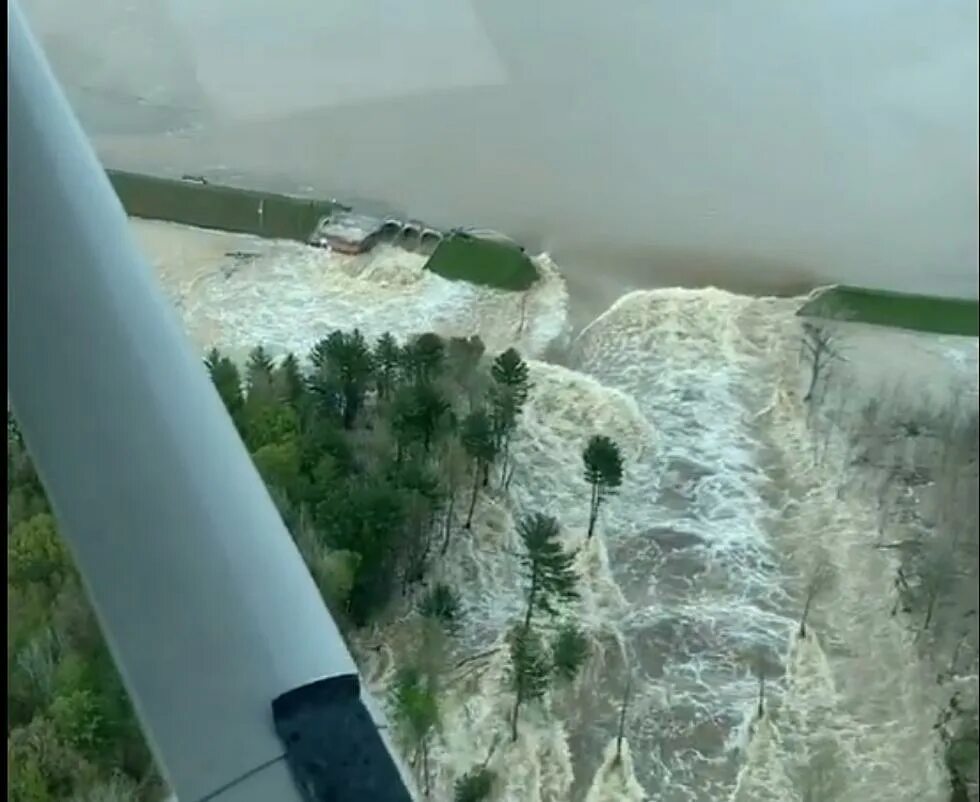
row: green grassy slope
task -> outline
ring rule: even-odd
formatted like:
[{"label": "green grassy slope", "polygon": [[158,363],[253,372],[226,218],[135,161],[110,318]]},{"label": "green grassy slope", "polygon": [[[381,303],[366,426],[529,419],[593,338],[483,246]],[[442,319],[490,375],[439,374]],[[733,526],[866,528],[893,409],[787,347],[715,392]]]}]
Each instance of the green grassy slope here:
[{"label": "green grassy slope", "polygon": [[978,304],[977,300],[955,299],[897,293],[838,285],[822,292],[806,303],[798,312],[802,316],[854,321],[877,325],[934,333],[978,337]]},{"label": "green grassy slope", "polygon": [[217,230],[257,235],[263,237],[307,241],[319,219],[339,206],[331,201],[312,200],[211,184],[205,184],[110,170],[108,176],[127,213],[135,217],[161,220]]},{"label": "green grassy slope", "polygon": [[538,278],[537,270],[527,255],[517,247],[501,242],[458,234],[453,234],[442,241],[426,264],[426,269],[444,277],[502,289],[520,291],[529,288]]},{"label": "green grassy slope", "polygon": [[[129,216],[177,223],[210,229],[307,242],[320,218],[341,207],[336,202],[305,199],[258,191],[109,170],[107,175]],[[457,233],[449,236],[440,244],[425,267],[444,277],[507,290],[524,291],[538,279],[537,270],[526,254],[517,246],[492,240],[472,237]]]}]

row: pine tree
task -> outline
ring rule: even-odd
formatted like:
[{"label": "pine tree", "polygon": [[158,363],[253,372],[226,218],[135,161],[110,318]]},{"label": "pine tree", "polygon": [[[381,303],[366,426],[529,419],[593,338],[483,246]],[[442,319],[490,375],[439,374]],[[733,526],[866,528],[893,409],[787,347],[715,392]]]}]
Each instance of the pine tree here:
[{"label": "pine tree", "polygon": [[306,384],[298,360],[294,354],[288,353],[280,362],[273,372],[273,385],[277,397],[298,412],[301,412],[306,389]]},{"label": "pine tree", "polygon": [[213,348],[206,357],[205,362],[213,382],[228,412],[236,423],[244,404],[241,377],[237,367],[231,359],[222,355],[217,349]]},{"label": "pine tree", "polygon": [[591,495],[587,538],[591,538],[597,521],[600,507],[607,497],[614,494],[623,481],[623,462],[619,446],[609,438],[603,435],[595,435],[589,440],[583,453],[583,459],[585,467],[585,478],[591,487]]},{"label": "pine tree", "polygon": [[275,382],[276,369],[273,361],[262,346],[258,346],[250,352],[246,365],[246,392],[244,404],[239,420],[242,436],[250,451],[254,452],[264,446],[281,443],[298,435],[299,421],[297,411],[283,400],[277,392]]},{"label": "pine tree", "polygon": [[400,670],[396,676],[393,693],[394,716],[405,740],[421,759],[421,769],[423,792],[427,798],[430,792],[429,750],[431,738],[439,725],[439,709],[434,680],[415,667],[407,667]]},{"label": "pine tree", "polygon": [[575,586],[577,578],[573,568],[574,555],[564,551],[559,541],[560,529],[558,520],[536,512],[522,519],[519,524],[519,534],[524,544],[525,552],[520,558],[525,570],[528,582],[526,600],[526,610],[523,625],[525,629],[530,628],[533,614],[538,609],[552,616],[557,612],[556,605],[560,602],[572,600],[579,596]]},{"label": "pine tree", "polygon": [[[511,440],[521,409],[514,395],[509,388],[493,385],[490,390],[489,397],[496,449],[500,455],[500,477],[501,487],[506,485]],[[484,475],[484,483],[488,483],[488,476]]]},{"label": "pine tree", "polygon": [[208,352],[203,360],[205,366],[209,372],[209,374],[213,376],[214,371],[221,360],[221,355],[217,347],[212,347]]},{"label": "pine tree", "polygon": [[566,624],[560,629],[552,647],[553,667],[557,676],[564,680],[569,681],[575,678],[588,656],[589,649],[588,642],[583,632],[577,627],[572,624]]},{"label": "pine tree", "polygon": [[558,613],[557,604],[578,598],[575,573],[572,567],[574,555],[565,552],[559,541],[560,529],[557,520],[536,512],[522,519],[519,525],[519,533],[526,549],[521,559],[527,577],[526,608],[523,620],[511,633],[511,684],[516,696],[511,718],[512,739],[517,739],[517,724],[521,707],[525,702],[542,696],[552,674],[569,679],[574,677],[587,656],[587,643],[583,634],[575,626],[567,625],[560,630],[553,646],[552,654],[548,655],[532,624],[533,613],[538,610],[553,616]]},{"label": "pine tree", "polygon": [[424,451],[428,453],[435,438],[449,427],[447,417],[450,411],[450,402],[436,385],[423,383],[413,388],[414,416],[414,424],[420,436]]},{"label": "pine tree", "polygon": [[406,514],[403,532],[397,543],[397,552],[402,568],[402,590],[405,594],[411,584],[419,582],[423,578],[432,548],[435,518],[443,502],[439,479],[433,467],[419,459],[410,459],[398,464],[391,475],[391,480],[403,499]]},{"label": "pine tree", "polygon": [[317,343],[311,351],[310,360],[316,369],[311,381],[311,387],[329,407],[336,403],[345,429],[351,429],[361,407],[373,373],[373,362],[371,352],[361,333],[356,329],[349,333],[335,331]]},{"label": "pine tree", "polygon": [[518,724],[521,707],[527,702],[540,699],[547,689],[552,667],[540,638],[532,628],[527,626],[519,626],[510,633],[510,651],[511,663],[510,682],[515,698],[511,714],[511,737],[514,742],[518,737]]},{"label": "pine tree", "polygon": [[401,355],[401,351],[395,338],[389,333],[385,331],[379,338],[376,343],[373,354],[373,359],[375,367],[375,376],[377,393],[379,398],[383,399],[389,396],[396,384]]},{"label": "pine tree", "polygon": [[499,354],[491,366],[491,376],[496,384],[509,389],[518,408],[526,402],[530,389],[529,367],[516,350],[511,348]]},{"label": "pine tree", "polygon": [[273,381],[274,361],[260,344],[250,351],[247,361],[245,379],[247,401],[254,400],[259,400],[263,402],[268,402],[274,400]]},{"label": "pine tree", "polygon": [[390,398],[390,403],[386,409],[391,432],[393,436],[395,448],[395,463],[399,464],[408,450],[418,441],[419,434],[416,424],[416,416],[415,399],[412,385],[400,385],[393,393]]},{"label": "pine tree", "polygon": [[439,464],[443,482],[444,494],[446,501],[443,525],[443,540],[441,548],[441,554],[445,554],[449,547],[456,501],[460,485],[464,481],[469,459],[464,447],[453,437],[444,444]]},{"label": "pine tree", "polygon": [[424,382],[400,387],[394,395],[390,410],[392,431],[395,435],[399,452],[396,456],[396,460],[400,460],[402,450],[415,443],[420,444],[427,455],[430,451],[433,443],[441,434],[450,429],[450,416],[451,408],[449,402],[437,385]]},{"label": "pine tree", "polygon": [[405,367],[411,381],[418,382],[431,382],[440,376],[445,368],[446,356],[446,345],[440,336],[432,332],[419,335],[404,348],[403,358]]},{"label": "pine tree", "polygon": [[461,441],[464,448],[471,459],[474,467],[473,471],[474,475],[472,493],[465,528],[470,529],[481,477],[485,474],[497,453],[495,437],[491,419],[484,410],[477,410],[472,412],[464,419],[461,430]]},{"label": "pine tree", "polygon": [[494,361],[491,367],[491,374],[494,382],[490,394],[491,408],[495,433],[497,449],[501,455],[500,468],[502,485],[506,485],[511,439],[519,416],[528,397],[530,389],[529,369],[516,350],[511,348],[500,354]]}]

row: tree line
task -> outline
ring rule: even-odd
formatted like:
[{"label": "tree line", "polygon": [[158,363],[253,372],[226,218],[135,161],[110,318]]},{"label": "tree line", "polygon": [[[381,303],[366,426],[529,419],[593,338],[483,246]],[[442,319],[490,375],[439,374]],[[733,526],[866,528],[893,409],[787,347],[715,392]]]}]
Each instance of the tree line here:
[{"label": "tree line", "polygon": [[[387,333],[370,343],[360,331],[335,331],[315,344],[302,362],[294,353],[275,359],[262,345],[253,349],[242,366],[214,348],[204,360],[212,381],[335,618],[345,631],[377,622],[394,599],[407,598],[418,607],[421,630],[419,653],[399,668],[391,694],[394,712],[426,795],[430,784],[429,749],[440,722],[440,686],[445,675],[447,646],[460,625],[461,605],[456,589],[428,581],[429,567],[474,525],[484,496],[507,491],[516,471],[512,444],[531,389],[530,368],[514,348],[489,358],[479,337],[445,339],[428,332],[401,342]],[[133,799],[152,799],[161,787],[123,692],[12,418],[8,417],[8,597],[25,612],[8,637],[8,703],[8,763],[18,755],[11,800],[54,800],[114,782],[125,784]],[[508,736],[516,740],[522,709],[543,695],[551,682],[571,680],[587,656],[587,639],[561,612],[577,595],[572,553],[561,548],[559,521],[531,511],[518,524],[526,583],[524,613],[508,634],[512,706]],[[601,434],[583,444],[583,505],[588,494],[588,538],[595,533],[601,508],[623,481],[623,459],[617,444]],[[484,762],[458,780],[455,798],[474,802],[490,795],[494,778]],[[60,748],[70,750],[63,767],[47,765]],[[29,659],[43,662],[42,675]]]},{"label": "tree line", "polygon": [[8,411],[7,456],[8,659],[7,732],[8,799],[14,802],[94,802],[99,799],[148,800],[161,798],[163,788],[121,682],[82,587],[81,581],[57,532],[56,523],[16,424]]}]

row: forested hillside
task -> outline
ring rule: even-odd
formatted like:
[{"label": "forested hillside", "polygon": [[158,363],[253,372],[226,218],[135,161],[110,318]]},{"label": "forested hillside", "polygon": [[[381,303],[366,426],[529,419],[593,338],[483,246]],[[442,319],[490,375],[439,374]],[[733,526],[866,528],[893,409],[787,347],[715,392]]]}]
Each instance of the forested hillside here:
[{"label": "forested hillside", "polygon": [[[376,622],[393,600],[409,597],[422,614],[421,640],[429,643],[451,637],[461,615],[455,588],[427,581],[427,567],[447,550],[453,537],[465,537],[483,495],[506,487],[512,475],[509,445],[530,388],[528,367],[514,349],[490,359],[478,337],[446,340],[428,333],[401,344],[388,334],[369,344],[357,330],[333,333],[316,344],[303,363],[293,354],[274,360],[261,346],[253,349],[243,369],[215,350],[205,358],[210,375],[331,611],[346,632]],[[164,793],[139,729],[13,418],[8,415],[8,762],[11,801],[151,799]],[[520,524],[528,582],[525,610],[511,633],[513,707],[506,734],[516,738],[522,707],[542,694],[549,681],[573,676],[586,657],[585,639],[572,625],[561,626],[551,642],[534,624],[555,613],[557,603],[576,596],[576,577],[558,539],[558,521],[530,511]],[[397,728],[423,790],[428,786],[428,744],[439,720],[437,647],[421,650],[418,663],[399,667],[391,698]],[[622,479],[622,462],[615,442],[595,437],[584,453],[583,503],[592,486],[591,516]],[[457,783],[459,800],[486,799],[494,780],[486,768],[477,765]]]}]

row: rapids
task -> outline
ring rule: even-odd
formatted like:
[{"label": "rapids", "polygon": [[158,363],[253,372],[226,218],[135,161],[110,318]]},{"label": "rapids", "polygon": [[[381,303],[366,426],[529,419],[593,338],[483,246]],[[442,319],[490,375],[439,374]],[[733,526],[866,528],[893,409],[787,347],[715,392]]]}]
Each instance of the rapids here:
[{"label": "rapids", "polygon": [[[498,799],[510,802],[852,802],[948,799],[948,785],[934,724],[943,700],[895,608],[895,553],[870,548],[879,523],[867,494],[846,493],[847,437],[819,437],[802,401],[800,299],[751,298],[717,290],[647,290],[628,293],[572,338],[567,320],[568,292],[554,264],[539,256],[543,281],[521,296],[450,282],[425,272],[420,258],[383,246],[368,256],[347,257],[295,245],[139,221],[135,227],[196,344],[242,354],[254,344],[302,352],[331,329],[359,327],[371,338],[387,329],[399,337],[430,329],[448,335],[479,333],[492,353],[513,344],[530,360],[533,388],[512,447],[515,471],[511,486],[479,502],[472,533],[456,526],[449,552],[433,569],[431,578],[448,582],[461,592],[464,626],[450,648],[441,731],[432,750],[434,800],[450,800],[454,779],[485,760],[501,777]],[[518,742],[509,743],[505,633],[523,605],[515,520],[532,509],[558,516],[581,577],[581,598],[572,612],[591,640],[591,659],[580,677],[526,708]],[[581,448],[590,434],[604,433],[622,445],[627,474],[620,492],[603,508],[596,538],[585,540],[589,496],[582,475]],[[407,606],[353,643],[369,688],[383,700],[398,661],[414,647],[401,631],[414,614]],[[961,382],[977,384],[975,340],[923,347]],[[807,582],[820,566],[832,590],[814,604],[805,636],[798,629]],[[629,675],[632,691],[622,759],[616,761],[617,710]],[[863,370],[862,351],[844,368],[857,376]],[[758,715],[759,671],[765,675],[765,706]],[[841,407],[841,415],[856,415],[856,402]],[[874,392],[853,380],[854,394]]]}]

